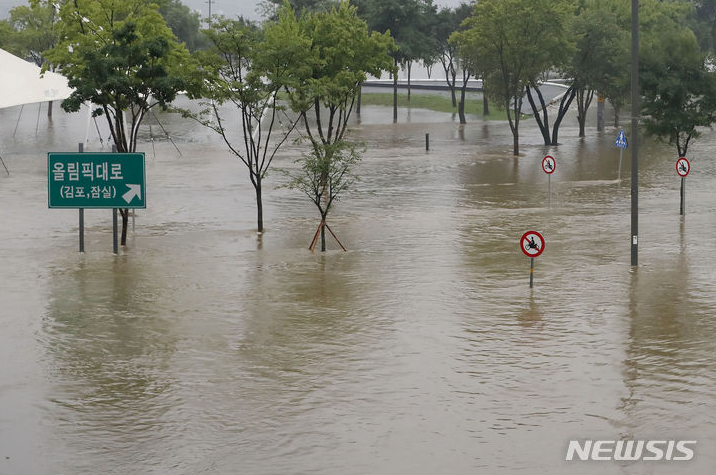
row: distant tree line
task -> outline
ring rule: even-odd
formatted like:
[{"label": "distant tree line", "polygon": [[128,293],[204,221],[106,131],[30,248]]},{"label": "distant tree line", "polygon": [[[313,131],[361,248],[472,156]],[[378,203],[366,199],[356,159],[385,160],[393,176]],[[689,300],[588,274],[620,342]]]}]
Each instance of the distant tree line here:
[{"label": "distant tree line", "polygon": [[[546,145],[559,144],[559,128],[570,106],[576,104],[580,136],[584,136],[587,114],[597,95],[613,106],[615,127],[630,95],[631,4],[622,0],[485,0],[465,2],[456,8],[438,8],[432,0],[352,0],[359,13],[373,31],[390,33],[398,47],[392,54],[394,65],[407,72],[409,101],[412,65],[420,62],[431,75],[433,65],[441,64],[454,106],[462,124],[466,122],[464,113],[465,91],[469,78],[483,79],[483,114],[489,115],[488,98],[506,111],[513,138],[513,152],[519,154],[519,129],[525,98]],[[641,69],[642,109],[646,131],[675,145],[680,154],[685,154],[691,139],[699,134],[698,127],[712,125],[714,117],[713,63],[710,58],[716,47],[716,0],[640,0]],[[541,94],[539,85],[554,75],[568,80],[566,92],[557,101],[554,116],[550,117],[550,105]],[[296,13],[326,10],[337,3],[330,0],[289,0]],[[267,12],[282,5],[286,0],[266,0]],[[397,122],[397,79],[393,91],[393,118]]]},{"label": "distant tree line", "polygon": [[[438,9],[433,0],[264,0],[266,20],[259,25],[243,19],[210,18],[203,30],[200,18],[177,0],[105,2],[100,0],[76,0],[56,3],[45,0],[30,0],[28,5],[13,8],[9,19],[0,23],[0,46],[67,77],[75,93],[61,105],[66,111],[77,111],[84,102],[94,104],[93,115],[105,117],[118,151],[135,151],[138,128],[151,107],[167,107],[180,91],[207,100],[200,112],[182,111],[220,134],[230,151],[246,166],[256,193],[258,231],[263,231],[262,182],[275,154],[292,130],[300,130],[310,149],[300,161],[300,173],[291,176],[290,186],[307,194],[321,213],[321,237],[330,207],[354,180],[353,170],[362,148],[344,136],[363,81],[389,72],[394,79],[394,121],[397,117],[397,74],[400,67],[407,72],[409,98],[412,67],[419,62],[429,70],[439,63],[462,123],[466,122],[464,114],[467,80],[482,78],[484,109],[488,114],[487,97],[506,111],[513,138],[513,153],[519,155],[519,129],[525,97],[546,144],[558,145],[558,129],[572,103],[576,102],[581,136],[585,134],[585,117],[596,94],[613,104],[616,124],[629,95],[630,4],[622,0],[484,0]],[[716,74],[709,54],[714,45],[716,1],[640,0],[642,120],[647,132],[676,146],[679,155],[686,155],[691,140],[716,120]],[[552,76],[562,77],[568,88],[557,102],[556,117],[552,117],[539,85]],[[232,105],[243,128],[232,138],[218,105]],[[123,244],[126,236],[126,213],[123,209]]]}]

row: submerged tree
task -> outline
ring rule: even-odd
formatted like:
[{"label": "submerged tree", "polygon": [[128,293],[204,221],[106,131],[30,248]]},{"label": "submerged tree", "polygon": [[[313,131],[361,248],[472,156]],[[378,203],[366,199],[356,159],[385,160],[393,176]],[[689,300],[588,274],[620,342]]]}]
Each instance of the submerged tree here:
[{"label": "submerged tree", "polygon": [[[334,191],[329,190],[334,170],[345,170],[337,175],[347,177],[358,156],[355,148],[345,144],[345,135],[358,90],[368,74],[379,77],[383,71],[393,70],[390,54],[395,45],[389,34],[373,33],[369,35],[366,22],[357,16],[356,8],[344,0],[340,6],[329,11],[303,16],[299,22],[301,34],[310,40],[310,59],[303,63],[308,67],[302,71],[299,83],[287,91],[291,108],[300,115],[310,148],[304,169],[318,172],[317,179],[326,190],[319,195],[325,202],[320,210],[323,228],[332,194],[346,189],[334,184]],[[326,240],[322,239],[322,251]]]},{"label": "submerged tree", "polygon": [[[267,22],[262,33],[255,26],[242,20],[215,18],[204,33],[212,45],[211,50],[197,54],[208,75],[202,95],[212,100],[201,104],[205,107],[197,113],[182,111],[184,115],[194,118],[220,135],[229,149],[249,171],[249,178],[255,190],[257,209],[257,226],[259,234],[264,231],[262,184],[276,154],[300,119],[298,115],[288,119],[276,96],[283,89],[294,89],[303,70],[310,67],[310,40],[301,34],[292,9],[287,7],[280,12],[277,22]],[[238,130],[233,127],[227,127],[225,113],[219,106],[229,104],[240,120]],[[281,114],[287,125],[275,138],[276,127],[282,124]]]},{"label": "submerged tree", "polygon": [[309,249],[313,252],[319,238],[321,239],[321,251],[326,251],[326,243],[325,232],[327,228],[344,251],[345,249],[326,222],[327,217],[334,203],[339,200],[341,194],[349,188],[358,178],[355,172],[355,167],[360,159],[360,152],[355,144],[343,140],[334,144],[323,147],[324,154],[308,153],[296,162],[300,165],[300,171],[291,175],[291,180],[286,187],[301,191],[315,204],[321,216],[321,221],[310,245]]},{"label": "submerged tree", "polygon": [[572,77],[577,96],[579,136],[585,137],[586,115],[596,91],[611,102],[614,107],[616,116],[630,88],[629,70],[626,66],[629,62],[629,33],[623,27],[615,10],[616,6],[607,2],[599,2],[592,0],[579,13],[572,25],[576,48],[566,70],[568,76]]},{"label": "submerged tree", "polygon": [[513,137],[513,154],[519,155],[519,130],[523,101],[527,87],[534,84],[542,73],[554,64],[554,56],[557,46],[565,44],[563,37],[564,27],[553,28],[553,21],[563,25],[563,18],[571,6],[570,0],[481,0],[475,7],[473,15],[465,21],[466,30],[456,34],[460,46],[465,45],[467,57],[481,68],[487,92],[506,110]]},{"label": "submerged tree", "polygon": [[[576,94],[575,84],[571,84],[565,92],[560,96],[556,117],[550,128],[548,104],[539,88],[547,81],[550,70],[564,70],[574,49],[570,26],[574,11],[574,3],[570,0],[551,1],[549,6],[552,10],[548,13],[549,17],[539,17],[539,20],[531,19],[530,23],[539,22],[535,26],[542,29],[542,34],[536,39],[542,52],[541,57],[532,66],[540,69],[539,61],[541,61],[541,71],[529,81],[526,87],[527,97],[533,112],[535,120],[542,134],[545,145],[558,145],[558,138],[559,128]],[[539,105],[535,103],[535,93],[539,102]]]},{"label": "submerged tree", "polygon": [[[428,25],[428,12],[435,10],[430,0],[368,0],[362,5],[365,17],[372,31],[388,33],[394,39],[396,46],[391,52],[394,64],[393,73],[393,121],[397,123],[398,85],[398,66],[405,66],[410,76],[412,62],[418,60],[435,47],[435,43],[424,30]],[[408,91],[410,96],[410,78]]]},{"label": "submerged tree", "polygon": [[640,77],[643,96],[642,103],[643,122],[647,133],[665,140],[670,144],[675,146],[680,157],[686,156],[690,141],[700,135],[698,127],[710,127],[716,120],[716,72],[710,70],[706,55],[700,50],[696,37],[690,29],[683,29],[679,31],[661,31],[654,43],[645,45],[640,68]]},{"label": "submerged tree", "polygon": [[[165,108],[177,95],[179,91],[186,91],[190,94],[197,92],[200,82],[196,73],[197,67],[184,46],[178,42],[158,11],[156,5],[140,0],[127,0],[120,2],[110,2],[99,0],[77,0],[63,4],[60,10],[60,42],[44,55],[68,78],[68,85],[75,89],[71,96],[61,103],[64,110],[76,113],[85,102],[95,105],[92,114],[96,116],[105,115],[117,152],[136,152],[139,127],[147,112],[155,106]],[[126,245],[129,209],[121,209],[122,223],[121,245]]]}]

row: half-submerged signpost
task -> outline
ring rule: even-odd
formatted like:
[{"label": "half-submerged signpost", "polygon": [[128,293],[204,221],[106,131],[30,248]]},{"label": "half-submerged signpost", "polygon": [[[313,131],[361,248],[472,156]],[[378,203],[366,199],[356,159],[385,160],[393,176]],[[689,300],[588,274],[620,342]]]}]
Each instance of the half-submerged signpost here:
[{"label": "half-submerged signpost", "polygon": [[533,231],[527,231],[522,236],[520,240],[520,245],[523,253],[530,258],[530,288],[533,288],[534,262],[534,259],[543,253],[545,246],[545,241],[543,237],[539,232]]},{"label": "half-submerged signpost", "polygon": [[542,168],[544,172],[548,175],[548,208],[551,208],[551,175],[556,169],[556,161],[553,156],[548,155],[543,158],[542,164]]},{"label": "half-submerged signpost", "polygon": [[690,164],[688,160],[684,157],[680,157],[676,163],[676,167],[677,173],[681,178],[680,201],[680,215],[685,215],[685,177],[689,174],[690,170]]},{"label": "half-submerged signpost", "polygon": [[[49,152],[48,157],[48,208],[72,209],[113,209],[115,214],[118,208],[131,209],[146,208],[145,165],[145,153],[63,153]],[[84,213],[80,210],[80,251],[84,252],[84,238],[83,233]],[[117,241],[117,230],[114,226],[114,253],[118,254]]]},{"label": "half-submerged signpost", "polygon": [[628,142],[623,129],[621,129],[617,137],[614,145],[620,149],[620,154],[618,172],[618,177],[619,185],[621,182],[621,174],[622,164],[623,152],[628,146]]}]

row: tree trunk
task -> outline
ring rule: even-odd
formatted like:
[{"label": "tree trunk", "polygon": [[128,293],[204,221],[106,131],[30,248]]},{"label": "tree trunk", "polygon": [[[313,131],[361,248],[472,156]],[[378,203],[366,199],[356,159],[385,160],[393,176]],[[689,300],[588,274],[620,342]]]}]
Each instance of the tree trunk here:
[{"label": "tree trunk", "polygon": [[444,60],[441,60],[441,65],[442,63],[444,69],[446,82],[451,92],[452,106],[454,108],[458,107],[457,106],[456,98],[454,88],[454,78],[452,84],[450,80],[450,76],[453,70],[452,66],[452,62],[448,63]]},{"label": "tree trunk", "polygon": [[53,101],[48,101],[48,107],[47,116],[48,118],[52,118],[53,105]]},{"label": "tree trunk", "polygon": [[[506,95],[504,106],[507,113],[508,122],[513,136],[513,154],[518,157],[519,153],[519,124],[525,91],[524,88],[516,94],[512,96],[511,101]],[[514,105],[510,105],[512,101]]]},{"label": "tree trunk", "polygon": [[604,129],[604,99],[600,94],[598,97],[597,121],[597,131],[603,131]]},{"label": "tree trunk", "polygon": [[356,114],[360,116],[361,110],[362,88],[362,82],[358,87],[357,101],[356,110]]},{"label": "tree trunk", "polygon": [[326,250],[325,228],[325,216],[322,220],[321,233],[321,252],[325,252]]},{"label": "tree trunk", "polygon": [[463,70],[463,84],[461,88],[461,92],[460,101],[458,107],[458,111],[460,122],[460,124],[466,124],[465,111],[465,99],[467,84],[469,77],[469,73]]},{"label": "tree trunk", "polygon": [[579,126],[579,137],[586,137],[585,129],[587,108],[585,106],[585,97],[586,91],[581,87],[577,94],[577,99],[578,113],[577,118]]},{"label": "tree trunk", "polygon": [[259,180],[255,186],[256,199],[257,207],[257,221],[258,233],[262,233],[264,229],[263,226],[263,215],[262,198],[262,194],[261,183]]},{"label": "tree trunk", "polygon": [[614,106],[614,127],[618,127],[619,126],[620,106]]},{"label": "tree trunk", "polygon": [[570,86],[570,87],[561,98],[558,112],[557,117],[554,123],[552,133],[552,138],[551,145],[558,145],[558,134],[559,128],[563,119],[567,112],[575,96],[576,92],[574,86]]},{"label": "tree trunk", "polygon": [[411,79],[412,61],[408,61],[407,65],[408,79],[407,98],[408,102],[410,102],[411,96]]},{"label": "tree trunk", "polygon": [[484,80],[483,82],[483,116],[488,116],[489,114],[489,103],[486,91],[484,85]]},{"label": "tree trunk", "polygon": [[577,117],[579,125],[579,137],[586,137],[586,123],[587,113],[593,99],[594,95],[594,89],[588,89],[580,88],[577,92],[577,99],[578,113]]},{"label": "tree trunk", "polygon": [[398,92],[397,79],[398,75],[397,70],[397,59],[394,59],[395,72],[393,74],[393,123],[397,123],[398,119]]},{"label": "tree trunk", "polygon": [[457,103],[455,90],[456,78],[456,72],[454,67],[451,62],[449,73],[450,71],[451,81],[448,77],[448,83],[451,93],[452,104],[453,108],[457,108]]},{"label": "tree trunk", "polygon": [[[543,97],[536,86],[527,86],[526,89],[528,100],[532,108],[535,119],[543,136],[544,145],[551,145],[551,140],[549,130],[549,125],[547,112]],[[540,101],[542,116],[540,116],[540,112],[535,103],[532,93],[533,88],[538,93],[538,97]]]}]

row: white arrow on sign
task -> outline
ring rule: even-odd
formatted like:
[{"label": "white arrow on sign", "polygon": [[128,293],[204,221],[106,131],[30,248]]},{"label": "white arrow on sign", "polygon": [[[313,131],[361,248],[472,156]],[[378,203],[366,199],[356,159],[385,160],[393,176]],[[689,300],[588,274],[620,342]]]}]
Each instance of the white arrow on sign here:
[{"label": "white arrow on sign", "polygon": [[137,184],[126,184],[127,187],[129,187],[129,191],[125,193],[122,197],[128,204],[136,197],[141,200],[141,185]]}]

